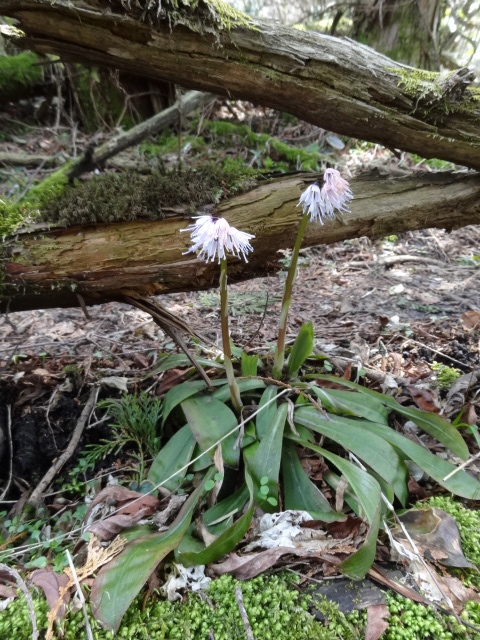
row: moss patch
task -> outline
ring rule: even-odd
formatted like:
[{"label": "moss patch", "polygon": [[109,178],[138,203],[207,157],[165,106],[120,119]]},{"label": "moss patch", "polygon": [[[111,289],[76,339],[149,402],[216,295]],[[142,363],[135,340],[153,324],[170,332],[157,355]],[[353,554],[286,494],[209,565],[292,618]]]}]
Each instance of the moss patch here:
[{"label": "moss patch", "polygon": [[208,204],[216,204],[223,198],[241,191],[247,191],[256,185],[255,176],[259,173],[244,167],[220,168],[210,165],[198,169],[174,170],[164,174],[156,173],[146,176],[132,172],[117,174],[103,174],[66,191],[57,199],[51,200],[41,210],[39,215],[42,220],[69,227],[79,224],[110,223],[129,221],[141,218],[150,220],[163,219],[166,211],[179,206],[184,206],[186,213],[194,214],[198,207]]},{"label": "moss patch", "polygon": [[8,94],[12,92],[10,90],[13,85],[30,86],[43,80],[43,67],[39,62],[38,56],[32,52],[26,51],[14,56],[0,56],[0,94]]}]

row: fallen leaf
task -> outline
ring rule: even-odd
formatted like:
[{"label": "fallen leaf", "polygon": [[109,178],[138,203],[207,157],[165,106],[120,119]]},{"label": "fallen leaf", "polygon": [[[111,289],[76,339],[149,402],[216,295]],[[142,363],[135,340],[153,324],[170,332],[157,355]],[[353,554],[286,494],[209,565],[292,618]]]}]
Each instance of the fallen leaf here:
[{"label": "fallen leaf", "polygon": [[249,579],[254,577],[265,571],[275,565],[279,558],[287,554],[298,556],[303,556],[305,553],[300,550],[289,547],[279,547],[255,553],[252,553],[241,556],[235,553],[231,553],[229,557],[224,561],[217,564],[213,564],[209,567],[214,574],[218,576],[226,574],[231,575],[240,580]]},{"label": "fallen leaf", "polygon": [[460,319],[462,325],[465,330],[470,331],[480,328],[480,311],[474,310],[470,310],[463,313]]},{"label": "fallen leaf", "polygon": [[144,517],[148,517],[152,513],[148,507],[144,507],[139,509],[134,515],[127,515],[117,514],[107,518],[98,521],[89,526],[88,530],[96,535],[103,542],[111,540],[123,530],[131,527]]},{"label": "fallen leaf", "polygon": [[382,634],[389,627],[389,623],[386,620],[390,615],[388,608],[386,604],[375,604],[367,607],[367,624],[365,634],[365,640],[378,640]]},{"label": "fallen leaf", "polygon": [[117,389],[124,392],[128,392],[128,382],[127,378],[123,377],[113,376],[108,376],[110,377],[105,377],[100,380],[100,384],[105,387]]},{"label": "fallen leaf", "polygon": [[343,539],[349,537],[354,538],[359,534],[360,527],[363,523],[362,519],[348,515],[344,520],[329,523],[325,526],[329,534],[335,539]]},{"label": "fallen leaf", "polygon": [[[65,588],[69,582],[69,578],[65,573],[59,574],[55,573],[52,569],[46,568],[34,571],[31,576],[32,583],[43,590],[49,606],[52,611],[57,605],[60,595],[61,590]],[[61,618],[65,617],[66,609],[65,605],[69,602],[70,597],[70,593],[68,590],[63,597],[63,602],[58,609],[57,614]]]},{"label": "fallen leaf", "polygon": [[4,585],[0,585],[0,597],[3,598],[16,598],[17,596],[17,590],[12,587],[9,587]]},{"label": "fallen leaf", "polygon": [[411,395],[416,405],[421,409],[428,412],[436,413],[440,413],[440,408],[438,404],[437,400],[433,393],[427,388],[411,386],[406,386]]},{"label": "fallen leaf", "polygon": [[[459,531],[454,518],[442,510],[435,507],[430,507],[423,509],[411,509],[399,517],[416,545],[419,552],[426,558],[443,565],[461,568],[477,568],[466,559],[462,550]],[[413,551],[399,526],[391,530],[395,538],[410,551]]]},{"label": "fallen leaf", "polygon": [[118,514],[129,515],[134,515],[140,510],[146,509],[148,510],[143,517],[150,515],[159,508],[160,502],[157,498],[134,491],[128,489],[119,485],[113,485],[105,488],[101,491],[90,504],[88,509],[85,515],[84,522],[88,522],[90,516],[95,509],[101,505],[110,508],[118,510]]}]

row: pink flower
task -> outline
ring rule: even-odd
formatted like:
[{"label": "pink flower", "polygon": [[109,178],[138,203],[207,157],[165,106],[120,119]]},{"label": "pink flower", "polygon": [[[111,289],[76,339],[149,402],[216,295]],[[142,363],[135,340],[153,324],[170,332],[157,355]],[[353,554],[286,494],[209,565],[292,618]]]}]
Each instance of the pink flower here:
[{"label": "pink flower", "polygon": [[253,248],[248,241],[256,236],[238,230],[230,225],[224,218],[219,218],[208,215],[196,216],[196,222],[181,231],[190,231],[193,245],[186,253],[199,251],[198,257],[205,260],[206,262],[213,261],[218,254],[218,261],[226,257],[226,252],[230,253],[248,262],[246,256]]},{"label": "pink flower", "polygon": [[335,219],[335,209],[341,214],[349,212],[348,206],[353,197],[349,184],[346,180],[342,178],[338,170],[329,168],[325,171],[324,178],[324,183],[321,189],[316,182],[311,185],[301,194],[298,206],[302,205],[304,214],[308,211],[311,221],[323,223],[325,218]]}]

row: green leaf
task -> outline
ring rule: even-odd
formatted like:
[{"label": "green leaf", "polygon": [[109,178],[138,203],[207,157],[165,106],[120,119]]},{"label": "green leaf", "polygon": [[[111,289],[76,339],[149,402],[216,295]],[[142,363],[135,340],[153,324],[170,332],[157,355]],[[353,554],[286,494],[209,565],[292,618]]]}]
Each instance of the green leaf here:
[{"label": "green leaf", "polygon": [[328,414],[328,419],[313,406],[302,406],[295,410],[294,419],[296,423],[322,434],[343,447],[357,456],[388,482],[392,483],[403,467],[403,474],[406,481],[406,470],[398,454],[388,441],[383,438],[372,433],[373,438],[367,436],[364,429],[357,426],[354,420],[350,420],[346,429],[343,417]]},{"label": "green leaf", "polygon": [[385,405],[412,421],[430,435],[450,449],[455,455],[464,460],[468,459],[469,454],[467,445],[460,434],[451,423],[437,414],[433,413],[424,412],[414,408],[402,406],[392,397],[363,387],[352,382],[332,376],[323,375],[319,375],[318,378],[332,381],[356,390],[363,394],[376,398]]},{"label": "green leaf", "polygon": [[106,565],[101,568],[92,586],[90,599],[92,604],[92,611],[96,619],[105,627],[116,632],[126,611],[160,561],[174,549],[178,546],[189,526],[194,511],[204,494],[204,484],[213,477],[216,469],[212,468],[205,476],[203,481],[191,495],[185,503],[167,532],[144,535],[130,542],[121,553]]},{"label": "green leaf", "polygon": [[381,506],[382,505],[378,504],[372,520],[364,543],[361,548],[341,563],[338,567],[342,573],[356,580],[363,578],[371,567],[374,561],[376,552],[376,547],[380,522]]},{"label": "green leaf", "polygon": [[[265,383],[261,380],[257,378],[251,378],[249,379],[244,379],[236,380],[239,388],[241,394],[255,389],[260,389],[265,387]],[[229,401],[231,396],[228,384],[216,390],[211,396],[213,398],[220,401],[225,402]]]},{"label": "green leaf", "polygon": [[362,508],[368,522],[371,524],[376,516],[376,511],[381,499],[380,492],[380,488],[378,482],[369,474],[350,462],[331,452],[323,448],[306,441],[300,441],[293,436],[287,436],[297,441],[297,443],[318,453],[334,464],[347,480],[351,489]]},{"label": "green leaf", "polygon": [[[272,511],[272,505],[266,500],[269,493],[273,498],[278,498],[278,482],[282,453],[283,434],[288,412],[288,403],[283,403],[277,408],[273,420],[263,438],[258,446],[252,445],[244,449],[244,459],[254,482],[254,488],[257,504],[265,511]],[[263,477],[267,477],[267,483],[262,483]]]},{"label": "green leaf", "polygon": [[[181,383],[174,386],[165,394],[163,408],[163,422],[164,424],[172,410],[184,400],[192,396],[206,388],[207,385],[205,381],[201,380],[193,380]],[[224,385],[226,381],[222,379],[211,381],[212,386]]]},{"label": "green leaf", "polygon": [[277,387],[274,385],[268,385],[265,389],[261,397],[258,408],[260,410],[255,419],[256,423],[256,429],[258,437],[261,441],[269,426],[273,421],[277,408],[276,403],[272,401],[277,395]]},{"label": "green leaf", "polygon": [[256,376],[257,374],[258,362],[259,358],[258,354],[249,355],[242,351],[241,358],[241,369],[243,377]]},{"label": "green leaf", "polygon": [[359,417],[382,424],[388,424],[388,418],[389,412],[385,405],[376,398],[356,392],[331,389],[327,389],[313,385],[311,389],[320,400],[324,408],[328,411],[335,414]]},{"label": "green leaf", "polygon": [[249,491],[247,485],[243,484],[241,488],[233,494],[216,504],[204,513],[203,520],[210,533],[217,535],[221,533],[232,524],[234,516],[240,514],[249,497]]},{"label": "green leaf", "polygon": [[313,350],[314,336],[314,331],[312,322],[307,322],[302,325],[291,350],[288,362],[288,369],[290,376],[295,376],[300,368],[311,354]]},{"label": "green leaf", "polygon": [[472,476],[463,470],[458,471],[448,481],[442,480],[457,468],[447,461],[433,454],[427,449],[410,440],[386,426],[363,421],[355,421],[355,424],[366,430],[381,436],[402,452],[444,488],[456,495],[469,499],[480,500],[480,483]]},{"label": "green leaf", "polygon": [[284,502],[284,508],[287,510],[305,510],[314,518],[328,522],[336,520],[343,515],[334,512],[328,501],[320,490],[312,482],[307,475],[301,464],[294,444],[288,440],[285,440],[283,445],[282,458],[282,467]]},{"label": "green leaf", "polygon": [[[185,416],[194,436],[202,451],[205,451],[214,445],[224,436],[235,428],[238,424],[237,418],[231,409],[213,396],[201,396],[187,399],[181,403]],[[229,437],[222,441],[221,445],[224,464],[234,468],[238,467],[240,451],[240,447],[233,448],[239,432],[235,431]],[[212,459],[216,449],[212,449],[207,453]]]},{"label": "green leaf", "polygon": [[186,566],[190,566],[202,564],[204,565],[215,562],[228,553],[235,549],[239,542],[243,539],[249,528],[252,520],[254,510],[253,489],[253,483],[251,478],[248,473],[245,473],[245,478],[249,494],[249,502],[248,507],[244,514],[226,530],[212,543],[199,552],[188,552],[182,553],[178,551],[175,555],[176,561]]},{"label": "green leaf", "polygon": [[189,425],[185,425],[176,433],[172,436],[166,444],[155,457],[152,464],[147,477],[148,481],[155,485],[161,485],[170,491],[175,491],[181,483],[187,472],[186,468],[181,472],[178,471],[188,464],[192,457],[194,449],[196,443]]}]

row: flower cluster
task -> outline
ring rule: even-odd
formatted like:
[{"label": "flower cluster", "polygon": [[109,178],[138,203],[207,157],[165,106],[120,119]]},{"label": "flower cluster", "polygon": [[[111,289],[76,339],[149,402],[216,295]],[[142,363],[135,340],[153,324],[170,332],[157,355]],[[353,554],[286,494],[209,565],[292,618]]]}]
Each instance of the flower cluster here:
[{"label": "flower cluster", "polygon": [[335,209],[341,214],[349,211],[348,206],[353,197],[349,184],[346,180],[342,178],[338,170],[329,168],[325,171],[324,178],[324,185],[320,188],[316,182],[309,186],[302,194],[299,201],[298,206],[302,205],[304,214],[308,211],[311,221],[323,224],[325,219],[331,218],[335,218]]},{"label": "flower cluster", "polygon": [[219,262],[226,257],[226,252],[230,253],[248,262],[246,255],[254,249],[250,244],[249,240],[255,237],[254,235],[240,231],[233,227],[223,218],[214,217],[209,215],[196,216],[196,222],[181,230],[190,232],[193,245],[186,253],[199,251],[198,257],[205,260],[207,262],[214,261],[217,255]]}]

